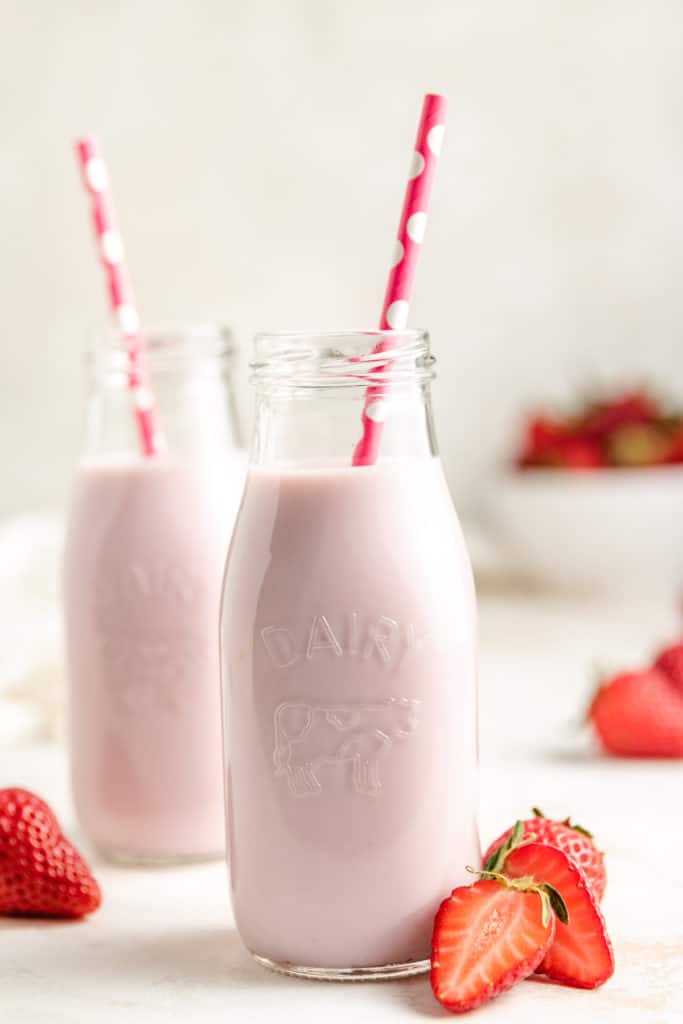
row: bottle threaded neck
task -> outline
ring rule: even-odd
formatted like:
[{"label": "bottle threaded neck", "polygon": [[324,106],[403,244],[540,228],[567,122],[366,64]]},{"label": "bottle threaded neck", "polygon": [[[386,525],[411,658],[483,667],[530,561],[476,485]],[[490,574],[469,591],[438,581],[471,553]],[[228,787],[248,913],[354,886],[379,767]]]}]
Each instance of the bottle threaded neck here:
[{"label": "bottle threaded neck", "polygon": [[255,336],[254,359],[251,363],[251,382],[259,389],[268,391],[298,389],[355,388],[425,384],[433,379],[435,360],[430,351],[428,333],[423,330],[382,331],[378,330],[292,333],[262,333]]},{"label": "bottle threaded neck", "polygon": [[[233,337],[229,328],[219,323],[144,326],[140,332],[144,340],[139,357],[152,374],[185,373],[194,369],[214,367],[229,368],[233,360],[235,349]],[[124,339],[119,331],[113,327],[97,333],[88,352],[88,365],[91,373],[97,378],[125,378],[130,368],[129,354]]]}]

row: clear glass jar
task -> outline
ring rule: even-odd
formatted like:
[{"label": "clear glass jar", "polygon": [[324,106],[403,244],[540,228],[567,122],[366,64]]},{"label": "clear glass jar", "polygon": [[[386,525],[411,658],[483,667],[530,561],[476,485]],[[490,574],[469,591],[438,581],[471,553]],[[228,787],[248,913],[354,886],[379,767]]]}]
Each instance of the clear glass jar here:
[{"label": "clear glass jar", "polygon": [[246,457],[240,448],[230,377],[233,348],[229,332],[218,325],[156,329],[148,333],[147,367],[166,444],[163,454],[148,458],[141,454],[128,383],[128,359],[116,333],[100,338],[90,354],[85,448],[73,485],[63,566],[64,618],[69,687],[71,772],[76,808],[83,830],[102,854],[114,859],[157,862],[201,859],[224,854],[224,824],[218,641],[220,589],[226,553],[244,481]]},{"label": "clear glass jar", "polygon": [[[396,977],[428,969],[433,918],[441,898],[467,879],[466,864],[478,864],[475,599],[469,559],[436,450],[429,395],[434,363],[424,331],[258,336],[253,371],[258,406],[246,488],[227,563],[223,603],[222,654],[231,880],[236,923],[244,943],[260,963],[287,973],[326,978]],[[351,466],[368,385],[380,396],[385,419],[379,459],[373,466]],[[391,353],[372,354],[378,343],[391,347]]]}]

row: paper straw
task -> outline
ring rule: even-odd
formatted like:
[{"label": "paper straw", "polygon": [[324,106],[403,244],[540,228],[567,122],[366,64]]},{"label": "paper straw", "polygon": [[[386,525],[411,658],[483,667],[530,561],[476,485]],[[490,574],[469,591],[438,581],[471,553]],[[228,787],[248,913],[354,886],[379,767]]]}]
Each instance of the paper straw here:
[{"label": "paper straw", "polygon": [[145,456],[155,456],[165,448],[164,439],[159,429],[156,402],[148,382],[144,359],[146,341],[140,330],[140,322],[125,261],[122,239],[117,227],[113,204],[108,185],[108,173],[95,139],[89,135],[77,140],[76,149],[84,186],[91,199],[94,231],[105,276],[110,307],[122,334],[128,356],[128,385],[132,396],[135,416],[142,450]]},{"label": "paper straw", "polygon": [[[391,269],[389,275],[380,322],[380,330],[387,331],[403,329],[406,325],[419,254],[425,232],[429,203],[437,161],[444,135],[447,101],[443,95],[427,94],[424,99],[410,172],[405,194]],[[363,434],[353,453],[353,465],[371,465],[377,461],[387,403],[381,398],[386,391],[386,384],[368,387],[362,415]],[[375,354],[392,348],[391,335],[389,333],[374,349]],[[374,372],[379,372],[385,368],[380,367]]]}]

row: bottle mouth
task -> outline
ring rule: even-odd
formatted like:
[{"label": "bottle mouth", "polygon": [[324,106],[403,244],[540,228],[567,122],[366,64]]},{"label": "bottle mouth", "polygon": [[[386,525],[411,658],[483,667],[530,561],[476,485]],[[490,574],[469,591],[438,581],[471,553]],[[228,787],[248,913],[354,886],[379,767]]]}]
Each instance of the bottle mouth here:
[{"label": "bottle mouth", "polygon": [[[218,322],[156,324],[142,325],[140,333],[144,340],[143,357],[153,372],[187,369],[202,364],[212,365],[218,363],[223,366],[232,362],[236,349],[232,332],[225,324]],[[111,326],[92,332],[92,339],[87,358],[92,366],[103,371],[124,372],[129,368],[129,355],[123,336],[116,327]]]},{"label": "bottle mouth", "polygon": [[259,333],[254,340],[254,359],[250,364],[252,384],[270,389],[279,387],[288,388],[360,387],[407,384],[424,384],[433,379],[435,359],[430,352],[428,332],[422,329],[384,330],[359,330]]}]

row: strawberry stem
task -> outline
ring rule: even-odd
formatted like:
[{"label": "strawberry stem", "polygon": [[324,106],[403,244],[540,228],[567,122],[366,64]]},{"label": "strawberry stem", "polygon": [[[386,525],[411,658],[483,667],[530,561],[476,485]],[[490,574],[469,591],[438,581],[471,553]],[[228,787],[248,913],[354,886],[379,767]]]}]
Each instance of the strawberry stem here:
[{"label": "strawberry stem", "polygon": [[486,870],[477,871],[468,865],[467,869],[470,873],[477,874],[481,878],[488,878],[516,891],[523,892],[533,892],[539,895],[542,905],[542,923],[546,928],[550,920],[551,913],[555,913],[559,920],[566,925],[569,921],[569,915],[567,906],[560,892],[551,884],[543,882],[537,882],[533,876],[525,876],[518,878],[512,878],[498,871]]},{"label": "strawberry stem", "polygon": [[[571,820],[571,816],[569,816],[563,820],[562,824],[576,831],[590,839],[594,838],[592,833],[582,826],[574,823]],[[532,812],[535,817],[542,818],[546,817],[544,813],[537,807],[533,807]]]}]

